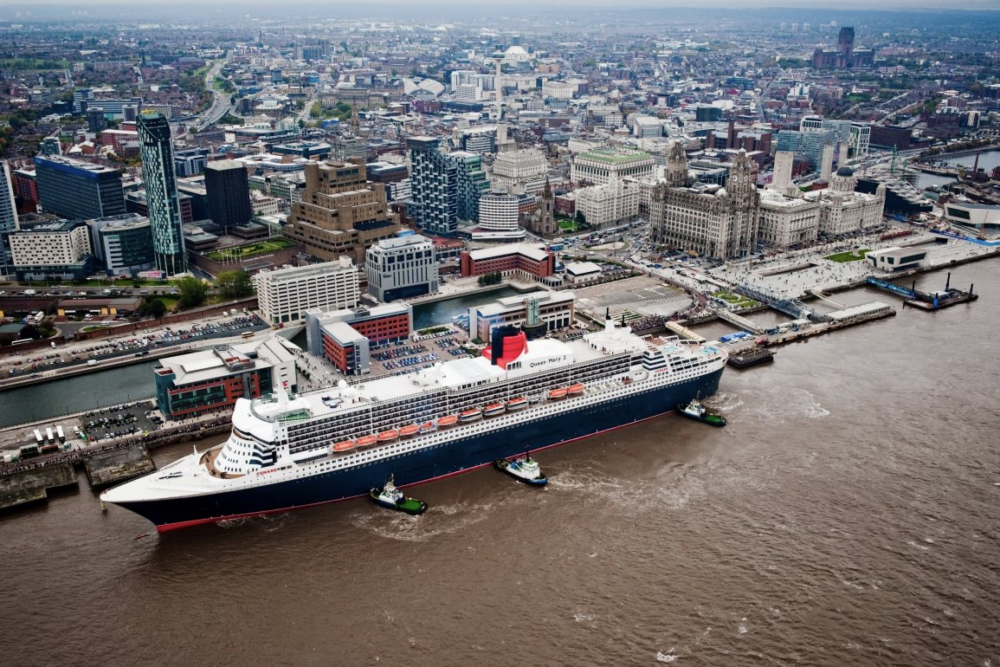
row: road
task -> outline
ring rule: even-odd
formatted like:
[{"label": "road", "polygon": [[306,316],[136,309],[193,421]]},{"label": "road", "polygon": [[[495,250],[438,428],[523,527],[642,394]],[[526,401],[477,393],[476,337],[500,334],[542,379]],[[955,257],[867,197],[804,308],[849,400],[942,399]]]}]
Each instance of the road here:
[{"label": "road", "polygon": [[200,131],[214,123],[233,110],[234,106],[230,102],[231,94],[223,91],[215,90],[213,85],[216,77],[227,62],[226,58],[215,62],[205,75],[205,87],[213,94],[213,101],[212,106],[191,124],[191,130]]}]

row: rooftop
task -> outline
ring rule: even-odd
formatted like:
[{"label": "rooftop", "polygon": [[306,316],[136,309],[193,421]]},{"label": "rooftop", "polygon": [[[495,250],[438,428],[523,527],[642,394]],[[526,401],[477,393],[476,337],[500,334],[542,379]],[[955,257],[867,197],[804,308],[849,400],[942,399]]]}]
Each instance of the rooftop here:
[{"label": "rooftop", "polygon": [[624,149],[600,148],[581,153],[577,157],[577,159],[587,159],[608,164],[622,164],[640,160],[652,159],[651,155],[644,152]]},{"label": "rooftop", "polygon": [[520,254],[536,261],[544,261],[549,255],[543,244],[509,244],[491,248],[487,248],[470,251],[470,257],[475,261],[480,261],[515,254]]}]

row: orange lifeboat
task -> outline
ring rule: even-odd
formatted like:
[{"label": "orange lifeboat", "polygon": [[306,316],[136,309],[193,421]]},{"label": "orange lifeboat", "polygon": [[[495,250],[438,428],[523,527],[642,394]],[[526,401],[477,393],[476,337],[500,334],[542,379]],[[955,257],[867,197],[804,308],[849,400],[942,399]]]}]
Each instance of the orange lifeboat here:
[{"label": "orange lifeboat", "polygon": [[578,396],[583,394],[585,388],[584,384],[580,383],[576,383],[567,388],[567,394],[570,396]]},{"label": "orange lifeboat", "polygon": [[355,442],[349,440],[336,443],[333,447],[333,451],[336,453],[346,453],[352,451],[355,447]]},{"label": "orange lifeboat", "polygon": [[445,427],[452,426],[457,423],[458,417],[454,415],[448,415],[438,419],[436,424],[440,427]]},{"label": "orange lifeboat", "polygon": [[459,418],[461,422],[466,423],[472,422],[481,419],[483,415],[483,411],[479,408],[473,408],[462,411],[460,414]]},{"label": "orange lifeboat", "polygon": [[557,388],[549,391],[548,394],[549,399],[553,400],[557,400],[565,398],[567,394],[567,388]]},{"label": "orange lifeboat", "polygon": [[416,424],[412,424],[403,427],[399,430],[399,434],[404,437],[410,437],[415,435],[419,432],[419,428]]},{"label": "orange lifeboat", "polygon": [[390,431],[381,432],[377,437],[378,442],[383,443],[392,441],[398,438],[398,431],[394,430],[388,430]]},{"label": "orange lifeboat", "polygon": [[376,437],[372,435],[364,436],[357,439],[356,444],[358,448],[370,447],[376,443]]},{"label": "orange lifeboat", "polygon": [[491,404],[484,406],[484,415],[488,417],[497,415],[502,414],[505,410],[505,404],[501,402]]},{"label": "orange lifeboat", "polygon": [[507,411],[515,411],[523,409],[528,407],[528,401],[526,397],[522,396],[510,400],[507,404]]}]

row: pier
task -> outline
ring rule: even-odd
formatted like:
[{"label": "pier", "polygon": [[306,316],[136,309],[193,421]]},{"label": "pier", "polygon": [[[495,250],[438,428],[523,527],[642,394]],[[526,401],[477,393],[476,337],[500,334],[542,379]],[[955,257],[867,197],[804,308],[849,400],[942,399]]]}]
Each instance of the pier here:
[{"label": "pier", "polygon": [[95,454],[85,459],[84,466],[88,479],[92,488],[99,489],[132,479],[146,474],[156,469],[147,448],[141,444],[135,447],[106,451]]},{"label": "pier", "polygon": [[14,507],[38,501],[48,499],[48,490],[70,486],[76,486],[78,482],[72,464],[68,463],[61,463],[50,465],[45,465],[40,462],[35,466],[11,475],[0,476],[0,510]]}]

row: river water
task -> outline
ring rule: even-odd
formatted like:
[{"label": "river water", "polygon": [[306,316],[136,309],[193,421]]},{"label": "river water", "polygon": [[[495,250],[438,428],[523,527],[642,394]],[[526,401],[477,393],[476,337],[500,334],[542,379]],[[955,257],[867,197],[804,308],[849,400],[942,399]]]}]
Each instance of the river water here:
[{"label": "river water", "polygon": [[[978,285],[980,301],[932,314],[907,308],[891,318],[782,348],[771,366],[727,372],[712,402],[731,422],[719,431],[672,415],[538,455],[551,480],[544,490],[522,487],[489,468],[418,487],[412,493],[431,504],[427,514],[415,518],[381,510],[362,500],[135,539],[152,528],[143,519],[113,506],[104,515],[82,476],[80,490],[56,495],[50,502],[0,517],[1,609],[0,653],[4,665],[96,664],[187,665],[656,665],[1000,665],[1000,457],[995,440],[1000,418],[1000,368],[994,346],[1000,323],[1000,262],[990,261],[956,268],[952,283]],[[892,297],[861,290],[836,296],[851,303]],[[160,464],[191,450],[181,445],[154,453]],[[932,274],[917,281],[938,287],[945,276]]]}]

